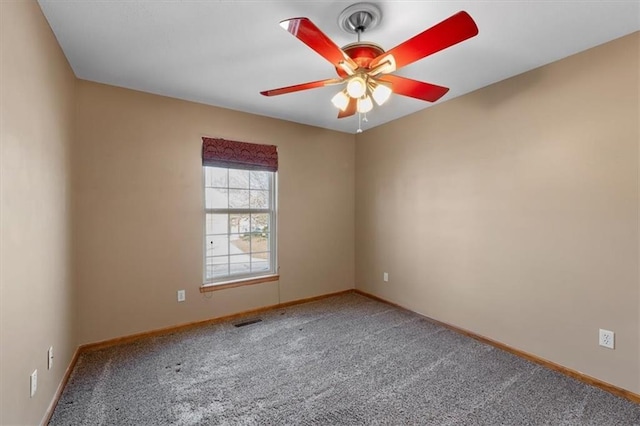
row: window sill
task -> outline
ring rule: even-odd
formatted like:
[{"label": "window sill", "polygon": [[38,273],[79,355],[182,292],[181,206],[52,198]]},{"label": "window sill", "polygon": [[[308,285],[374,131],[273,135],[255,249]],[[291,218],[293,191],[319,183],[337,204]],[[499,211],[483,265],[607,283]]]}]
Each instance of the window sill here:
[{"label": "window sill", "polygon": [[279,281],[279,274],[274,274],[276,275],[271,275],[253,278],[243,279],[234,280],[216,283],[207,284],[203,284],[200,288],[200,292],[202,293],[215,291],[232,288],[245,286],[258,284],[268,282]]}]

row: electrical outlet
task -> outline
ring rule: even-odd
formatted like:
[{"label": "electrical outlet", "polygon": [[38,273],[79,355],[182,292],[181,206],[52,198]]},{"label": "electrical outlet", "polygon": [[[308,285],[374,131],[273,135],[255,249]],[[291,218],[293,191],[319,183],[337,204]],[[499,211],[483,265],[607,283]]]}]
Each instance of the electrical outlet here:
[{"label": "electrical outlet", "polygon": [[600,328],[599,333],[599,345],[610,349],[614,349],[615,343],[615,335],[613,331],[605,330]]},{"label": "electrical outlet", "polygon": [[185,290],[178,290],[177,293],[177,300],[178,302],[182,302],[186,300]]},{"label": "electrical outlet", "polygon": [[30,378],[30,397],[32,397],[35,395],[37,388],[37,369],[31,373]]},{"label": "electrical outlet", "polygon": [[48,350],[47,354],[48,356],[47,367],[49,371],[53,366],[53,346],[51,346]]},{"label": "electrical outlet", "polygon": [[384,272],[383,275],[383,280],[384,282],[388,282],[389,280],[389,274],[386,272]]}]

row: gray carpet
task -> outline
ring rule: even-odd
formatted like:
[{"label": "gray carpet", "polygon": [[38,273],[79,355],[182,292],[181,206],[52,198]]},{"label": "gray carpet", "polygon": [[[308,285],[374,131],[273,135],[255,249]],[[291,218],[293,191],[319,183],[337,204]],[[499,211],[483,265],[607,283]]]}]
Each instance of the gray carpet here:
[{"label": "gray carpet", "polygon": [[348,294],[262,314],[262,322],[238,328],[229,323],[211,325],[84,354],[80,358],[52,418],[51,425],[279,425],[283,424],[312,425],[414,424],[419,425],[640,425],[640,406],[434,324],[418,316],[356,294]]}]

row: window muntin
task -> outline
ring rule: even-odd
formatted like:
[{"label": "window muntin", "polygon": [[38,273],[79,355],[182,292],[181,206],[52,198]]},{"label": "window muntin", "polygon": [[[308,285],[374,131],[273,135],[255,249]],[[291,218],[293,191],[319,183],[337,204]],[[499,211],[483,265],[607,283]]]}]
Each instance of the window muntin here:
[{"label": "window muntin", "polygon": [[204,278],[206,283],[223,282],[272,274],[276,272],[275,259],[275,172],[207,166],[203,166],[204,171],[205,209],[205,263]]}]

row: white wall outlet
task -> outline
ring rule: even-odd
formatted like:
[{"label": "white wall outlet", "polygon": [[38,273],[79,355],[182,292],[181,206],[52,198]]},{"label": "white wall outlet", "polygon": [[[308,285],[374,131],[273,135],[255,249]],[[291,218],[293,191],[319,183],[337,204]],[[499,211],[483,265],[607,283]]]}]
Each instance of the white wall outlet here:
[{"label": "white wall outlet", "polygon": [[388,282],[389,280],[389,274],[386,272],[384,272],[383,275],[383,280],[384,282]]},{"label": "white wall outlet", "polygon": [[178,302],[182,302],[186,300],[185,290],[178,290],[177,293],[177,300]]},{"label": "white wall outlet", "polygon": [[614,349],[615,343],[615,335],[613,331],[605,330],[600,328],[599,333],[599,345],[610,349]]},{"label": "white wall outlet", "polygon": [[53,346],[51,346],[48,350],[47,354],[48,356],[47,367],[49,371],[53,366]]},{"label": "white wall outlet", "polygon": [[30,397],[32,397],[35,395],[37,388],[37,369],[31,373],[30,378]]}]

